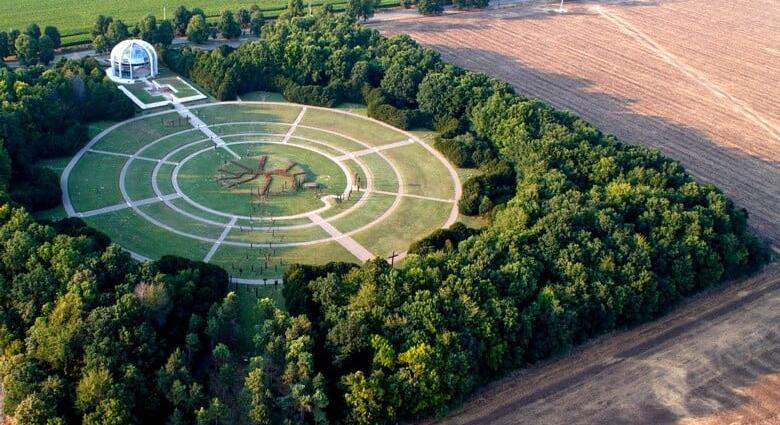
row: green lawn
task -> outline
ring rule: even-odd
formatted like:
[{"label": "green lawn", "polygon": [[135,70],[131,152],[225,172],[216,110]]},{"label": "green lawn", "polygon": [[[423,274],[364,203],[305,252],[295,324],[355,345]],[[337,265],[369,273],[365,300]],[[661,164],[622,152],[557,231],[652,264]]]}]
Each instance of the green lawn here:
[{"label": "green lawn", "polygon": [[438,229],[447,220],[453,204],[405,197],[392,215],[375,226],[351,236],[375,255],[388,256],[394,251],[399,252],[406,250],[412,242]]},{"label": "green lawn", "polygon": [[[222,174],[218,169],[225,169],[229,172],[239,172],[246,169],[227,161],[215,151],[209,150],[193,158],[182,166],[177,179],[181,188],[193,201],[212,209],[245,216],[262,213],[253,211],[252,202],[258,200],[252,195],[266,185],[262,177],[231,188],[222,187],[215,179]],[[329,159],[316,153],[289,145],[267,144],[243,144],[230,147],[238,154],[242,156],[241,165],[251,169],[257,168],[259,159],[263,156],[267,156],[265,170],[284,169],[294,164],[290,172],[303,173],[307,182],[317,182],[324,193],[342,193],[346,185],[346,177],[341,169]],[[273,177],[270,186],[270,195],[263,205],[262,216],[274,216],[293,215],[317,209],[323,205],[314,190],[292,190],[292,180],[282,177]]]},{"label": "green lawn", "polygon": [[162,94],[153,95],[148,91],[145,83],[136,83],[132,84],[120,84],[127,90],[142,102],[146,104],[150,104],[167,100],[162,96]]},{"label": "green lawn", "polygon": [[184,237],[164,230],[152,224],[128,208],[120,211],[85,218],[86,222],[91,226],[107,234],[113,241],[121,246],[149,257],[156,259],[168,254],[181,256],[197,260],[202,260],[213,244]]},{"label": "green lawn", "polygon": [[454,199],[454,186],[447,169],[440,161],[433,159],[429,161],[420,162],[418,158],[433,157],[425,148],[416,143],[382,151],[383,155],[389,159],[398,169],[404,179],[405,192],[410,194],[447,199]]},{"label": "green lawn", "polygon": [[[121,153],[132,154],[142,147],[161,137],[192,128],[188,123],[184,122],[178,126],[178,115],[175,111],[157,116],[149,117],[128,123],[122,125],[107,134],[98,142],[92,147],[95,149]],[[167,125],[170,120],[174,121],[174,125]]]},{"label": "green lawn", "polygon": [[[301,110],[298,105],[205,105],[194,110],[213,126],[241,159],[237,161],[244,167],[256,169],[261,156],[268,155],[264,170],[287,170],[307,176],[305,180],[320,183],[321,193],[312,189],[292,191],[292,180],[277,174],[270,183],[272,195],[263,202],[251,194],[264,184],[263,175],[230,189],[219,185],[216,177],[227,174],[219,168],[243,173],[244,168],[231,162],[235,159],[226,149],[214,147],[201,132],[190,128],[188,124],[169,126],[167,122],[175,113],[146,118],[119,126],[96,144],[94,149],[131,155],[154,141],[160,140],[141,153],[143,157],[161,159],[174,149],[183,148],[167,160],[177,163],[196,152],[204,151],[182,164],[178,176],[178,183],[183,191],[197,203],[227,214],[251,215],[256,218],[307,213],[322,207],[321,195],[342,193],[347,185],[344,171],[328,157],[306,149],[312,147],[331,157],[362,150],[365,146],[327,131],[298,127],[288,144],[242,143],[235,142],[282,141],[282,136],[242,136],[237,134],[259,132],[286,133]],[[210,261],[223,267],[233,276],[248,278],[279,277],[291,263],[322,264],[331,261],[359,262],[356,257],[334,241],[303,246],[279,248],[272,244],[310,241],[329,238],[328,232],[316,225],[295,230],[283,226],[312,223],[307,217],[292,220],[262,221],[237,220],[236,225],[261,227],[278,226],[274,232],[233,229],[226,234],[226,244],[219,245]],[[376,190],[395,192],[399,191],[399,181],[390,163],[395,165],[403,177],[405,191],[411,194],[451,199],[454,191],[447,168],[420,145],[407,145],[383,151],[388,160],[374,153],[342,161],[351,177],[358,176],[364,188],[368,178],[358,163],[364,164],[373,177]],[[152,224],[131,208],[85,218],[89,224],[106,233],[119,245],[151,258],[171,253],[201,261],[215,244],[179,235]],[[407,249],[410,243],[440,227],[448,217],[453,204],[405,197],[396,211],[376,225],[352,236],[372,253],[382,256]],[[82,212],[123,203],[119,188],[119,174],[128,157],[87,152],[72,171],[68,188],[76,210]],[[176,208],[215,223],[211,224],[185,216],[160,201],[141,206],[139,210],[177,231],[217,240],[223,233],[229,217],[204,211],[180,198],[170,201]],[[303,122],[354,136],[373,146],[405,140],[403,133],[380,126],[373,122],[332,112],[308,109]],[[389,209],[395,198],[391,195],[371,193],[360,207],[332,221],[334,227],[344,233],[357,230],[374,221]],[[130,163],[126,176],[126,190],[134,201],[155,197],[151,182],[155,161],[136,159]],[[171,180],[174,164],[160,164],[157,181],[161,194],[175,193]],[[331,206],[320,214],[324,218],[331,218],[353,207],[364,194],[354,193],[352,198]],[[67,163],[68,158],[45,160],[39,163],[60,172]],[[60,218],[65,212],[56,209],[39,214],[43,218]],[[89,130],[97,133],[113,123],[103,121]],[[231,246],[230,242],[253,242],[254,248]],[[229,124],[244,121],[251,124]],[[294,136],[315,140],[306,141]]]},{"label": "green lawn", "polygon": [[76,165],[70,174],[69,183],[69,191],[74,209],[78,212],[82,212],[117,204],[123,202],[119,187],[119,178],[121,170],[127,158],[87,152]]},{"label": "green lawn", "polygon": [[251,92],[238,95],[244,101],[257,101],[280,102],[287,102],[286,98],[280,93],[276,92],[258,91]]},{"label": "green lawn", "polygon": [[313,109],[309,109],[304,116],[301,125],[315,127],[320,129],[329,130],[341,134],[352,137],[372,146],[395,142],[408,138],[398,130],[395,130],[369,120],[361,118],[326,110]]},{"label": "green lawn", "polygon": [[240,122],[267,122],[290,123],[294,122],[299,113],[301,108],[296,105],[287,105],[283,106],[271,105],[245,104],[222,104],[211,106],[201,107],[192,109],[192,112],[207,124],[231,123]]}]

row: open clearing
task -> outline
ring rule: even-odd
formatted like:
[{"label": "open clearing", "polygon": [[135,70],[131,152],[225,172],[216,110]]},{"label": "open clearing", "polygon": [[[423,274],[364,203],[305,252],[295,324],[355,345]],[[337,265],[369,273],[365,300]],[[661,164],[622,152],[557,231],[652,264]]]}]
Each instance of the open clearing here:
[{"label": "open clearing", "polygon": [[[371,258],[401,254],[414,241],[437,229],[451,225],[458,217],[457,202],[461,191],[457,172],[440,153],[409,133],[346,111],[283,103],[253,102],[201,104],[190,108],[174,102],[176,113],[163,110],[118,123],[97,135],[65,166],[61,176],[64,209],[69,216],[78,216],[142,260],[172,254],[221,265],[238,283],[261,284],[275,282],[291,263],[321,264],[331,261],[363,262]],[[408,167],[411,157],[423,161],[424,166]]]},{"label": "open clearing", "polygon": [[[423,44],[438,50],[447,61],[509,81],[521,93],[542,99],[559,108],[573,111],[624,142],[654,147],[682,163],[698,180],[714,183],[751,214],[750,224],[777,246],[780,240],[780,8],[773,0],[662,0],[653,2],[566,2],[567,14],[551,12],[558,4],[537,4],[509,9],[454,14],[433,18],[401,18],[374,23],[374,27],[386,33],[407,33]],[[774,264],[755,277],[714,289],[654,323],[593,341],[566,358],[527,370],[488,386],[443,422],[463,424],[651,424],[680,422],[686,424],[778,424],[780,408],[780,266]]]}]

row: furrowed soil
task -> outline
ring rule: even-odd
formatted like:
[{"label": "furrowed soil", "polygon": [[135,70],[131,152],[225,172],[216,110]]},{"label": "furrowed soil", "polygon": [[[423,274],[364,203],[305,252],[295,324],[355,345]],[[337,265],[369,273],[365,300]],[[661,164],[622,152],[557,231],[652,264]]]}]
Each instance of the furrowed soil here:
[{"label": "furrowed soil", "polygon": [[[444,60],[509,81],[519,93],[542,99],[558,108],[574,112],[624,142],[656,148],[680,162],[701,182],[714,183],[750,215],[750,225],[763,237],[780,247],[780,7],[775,0],[661,0],[657,1],[597,1],[565,2],[566,13],[557,13],[558,2],[540,3],[505,9],[451,14],[438,17],[395,16],[371,24],[385,34],[407,33],[422,44],[440,52]],[[746,424],[780,424],[780,265],[774,264],[751,278],[730,282],[697,297],[656,322],[603,337],[577,349],[571,356],[518,372],[479,391],[469,402],[439,422],[458,424]]]}]

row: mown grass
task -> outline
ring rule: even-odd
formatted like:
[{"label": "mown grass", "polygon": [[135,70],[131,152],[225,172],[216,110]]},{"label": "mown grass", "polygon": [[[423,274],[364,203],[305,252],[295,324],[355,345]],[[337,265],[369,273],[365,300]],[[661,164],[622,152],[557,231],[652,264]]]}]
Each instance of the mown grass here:
[{"label": "mown grass", "polygon": [[117,204],[123,201],[119,188],[119,178],[121,170],[127,158],[87,152],[78,162],[72,171],[69,178],[69,192],[74,209],[78,212],[82,212]]},{"label": "mown grass", "polygon": [[406,139],[405,135],[399,131],[384,126],[364,118],[356,117],[332,111],[316,109],[309,109],[304,116],[301,125],[314,127],[332,131],[360,140],[369,145],[373,146],[400,141]]}]

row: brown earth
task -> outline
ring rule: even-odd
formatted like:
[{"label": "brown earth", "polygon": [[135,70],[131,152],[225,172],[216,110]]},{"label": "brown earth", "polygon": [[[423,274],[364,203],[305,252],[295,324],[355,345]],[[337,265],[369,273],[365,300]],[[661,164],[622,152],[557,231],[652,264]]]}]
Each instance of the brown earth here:
[{"label": "brown earth", "polygon": [[699,180],[716,184],[739,205],[749,210],[753,227],[780,245],[780,4],[775,0],[660,0],[656,2],[594,2],[566,3],[567,13],[559,14],[542,5],[431,17],[377,21],[372,26],[386,33],[408,33],[422,44],[439,51],[444,60],[509,81],[520,93],[540,98],[561,109],[572,111],[625,142],[655,147],[681,162]]},{"label": "brown earth", "polygon": [[[780,246],[780,4],[773,0],[661,0],[657,1],[585,1],[566,4],[567,14],[554,13],[552,6],[538,3],[509,9],[453,14],[440,17],[396,17],[371,24],[384,33],[408,33],[424,45],[438,50],[447,61],[509,81],[520,93],[543,99],[554,106],[576,113],[624,142],[654,147],[680,162],[700,181],[714,183],[751,214],[751,224],[761,234]],[[736,424],[780,424],[780,265],[775,264],[753,277],[728,284],[701,295],[658,321],[594,340],[568,357],[518,372],[483,389],[442,423],[460,424]]]}]

